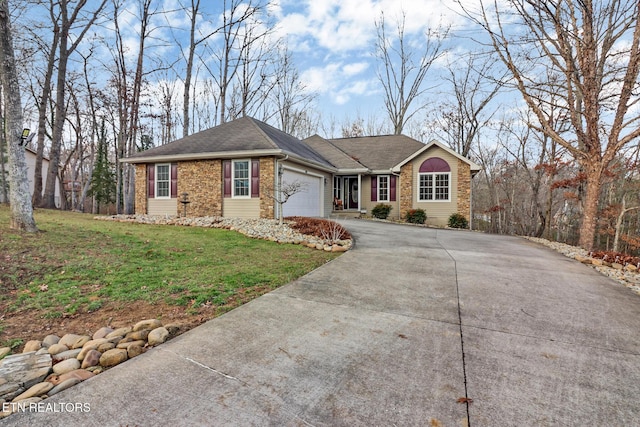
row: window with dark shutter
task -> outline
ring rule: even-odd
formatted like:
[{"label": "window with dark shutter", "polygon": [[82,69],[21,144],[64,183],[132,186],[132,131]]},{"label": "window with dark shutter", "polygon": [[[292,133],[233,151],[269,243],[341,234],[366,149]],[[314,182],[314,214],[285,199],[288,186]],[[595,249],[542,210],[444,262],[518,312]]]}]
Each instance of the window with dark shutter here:
[{"label": "window with dark shutter", "polygon": [[377,189],[377,177],[375,176],[371,176],[371,201],[376,201],[378,200]]},{"label": "window with dark shutter", "polygon": [[224,160],[223,165],[224,197],[227,198],[231,198],[232,178],[231,176],[232,172],[232,166],[230,160]]},{"label": "window with dark shutter", "polygon": [[251,166],[251,197],[256,198],[260,196],[259,184],[260,182],[260,162],[257,158],[251,161],[252,168]]},{"label": "window with dark shutter", "polygon": [[171,166],[171,178],[170,187],[171,193],[170,197],[173,198],[177,198],[178,178],[178,167],[177,163],[172,163]]},{"label": "window with dark shutter", "polygon": [[155,165],[153,164],[148,164],[147,167],[147,192],[148,198],[154,198],[155,196]]},{"label": "window with dark shutter", "polygon": [[397,178],[394,174],[390,176],[389,192],[390,196],[390,201],[395,203],[396,199],[396,184]]}]

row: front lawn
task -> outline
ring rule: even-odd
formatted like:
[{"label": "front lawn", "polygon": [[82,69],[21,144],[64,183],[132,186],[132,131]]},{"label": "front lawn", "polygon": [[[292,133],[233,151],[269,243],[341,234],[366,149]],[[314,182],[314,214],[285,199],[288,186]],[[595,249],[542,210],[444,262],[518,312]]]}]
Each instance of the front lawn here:
[{"label": "front lawn", "polygon": [[[338,255],[299,246],[251,239],[232,231],[208,228],[146,225],[93,220],[93,215],[37,209],[35,216],[40,233],[26,234],[9,229],[9,208],[0,204],[0,347],[10,341],[38,338],[61,329],[76,333],[94,330],[109,323],[114,325],[153,317],[193,326],[227,311],[294,279],[333,259]],[[70,330],[72,325],[85,328],[79,331]]]}]

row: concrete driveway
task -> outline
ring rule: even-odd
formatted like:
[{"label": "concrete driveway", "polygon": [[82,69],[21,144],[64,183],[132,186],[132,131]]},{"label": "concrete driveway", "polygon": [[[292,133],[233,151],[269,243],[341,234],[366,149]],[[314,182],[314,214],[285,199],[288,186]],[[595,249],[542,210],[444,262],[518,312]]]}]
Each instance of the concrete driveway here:
[{"label": "concrete driveway", "polygon": [[459,231],[427,229],[365,221],[342,221],[356,236],[356,248],[306,276],[52,398],[47,403],[89,403],[90,412],[16,414],[0,422],[0,426],[120,426],[272,425],[277,426],[625,426],[640,425],[640,297],[586,266],[523,239]]}]

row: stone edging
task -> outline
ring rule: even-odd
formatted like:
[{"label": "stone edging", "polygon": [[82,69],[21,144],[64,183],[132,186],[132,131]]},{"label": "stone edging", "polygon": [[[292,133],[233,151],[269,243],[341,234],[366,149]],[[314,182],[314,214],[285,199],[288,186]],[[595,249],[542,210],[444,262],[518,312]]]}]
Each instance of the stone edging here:
[{"label": "stone edging", "polygon": [[111,367],[144,353],[150,348],[161,344],[178,333],[180,328],[174,324],[164,325],[157,319],[142,320],[131,327],[114,328],[102,327],[91,336],[86,335],[66,334],[61,338],[55,335],[49,335],[41,341],[37,340],[27,341],[22,354],[9,355],[11,348],[0,348],[0,419],[8,416],[17,411],[37,405],[45,399],[96,375]]},{"label": "stone edging", "polygon": [[590,266],[605,275],[622,284],[640,296],[640,272],[637,266],[630,264],[623,266],[622,264],[610,263],[598,258],[594,258],[590,256],[589,252],[581,248],[540,238],[523,236],[524,238],[548,247],[568,257]]},{"label": "stone edging", "polygon": [[247,219],[223,217],[186,217],[164,216],[130,215],[115,215],[111,216],[97,216],[93,219],[144,224],[188,226],[225,229],[238,232],[248,237],[281,243],[302,245],[312,248],[329,252],[344,252],[350,249],[353,244],[352,239],[343,240],[333,239],[326,239],[302,234],[290,227],[286,222],[280,225],[278,220],[262,219]]}]

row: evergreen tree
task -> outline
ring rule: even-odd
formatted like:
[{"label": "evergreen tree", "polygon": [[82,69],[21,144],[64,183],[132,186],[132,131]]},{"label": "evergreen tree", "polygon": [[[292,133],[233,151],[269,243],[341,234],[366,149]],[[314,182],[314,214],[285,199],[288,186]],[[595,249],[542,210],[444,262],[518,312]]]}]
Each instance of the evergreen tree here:
[{"label": "evergreen tree", "polygon": [[91,188],[89,194],[94,197],[97,204],[97,209],[99,212],[100,204],[107,204],[115,202],[116,188],[115,170],[113,164],[109,161],[108,154],[108,147],[104,120],[101,125],[100,134],[98,140],[97,158],[92,177]]}]

